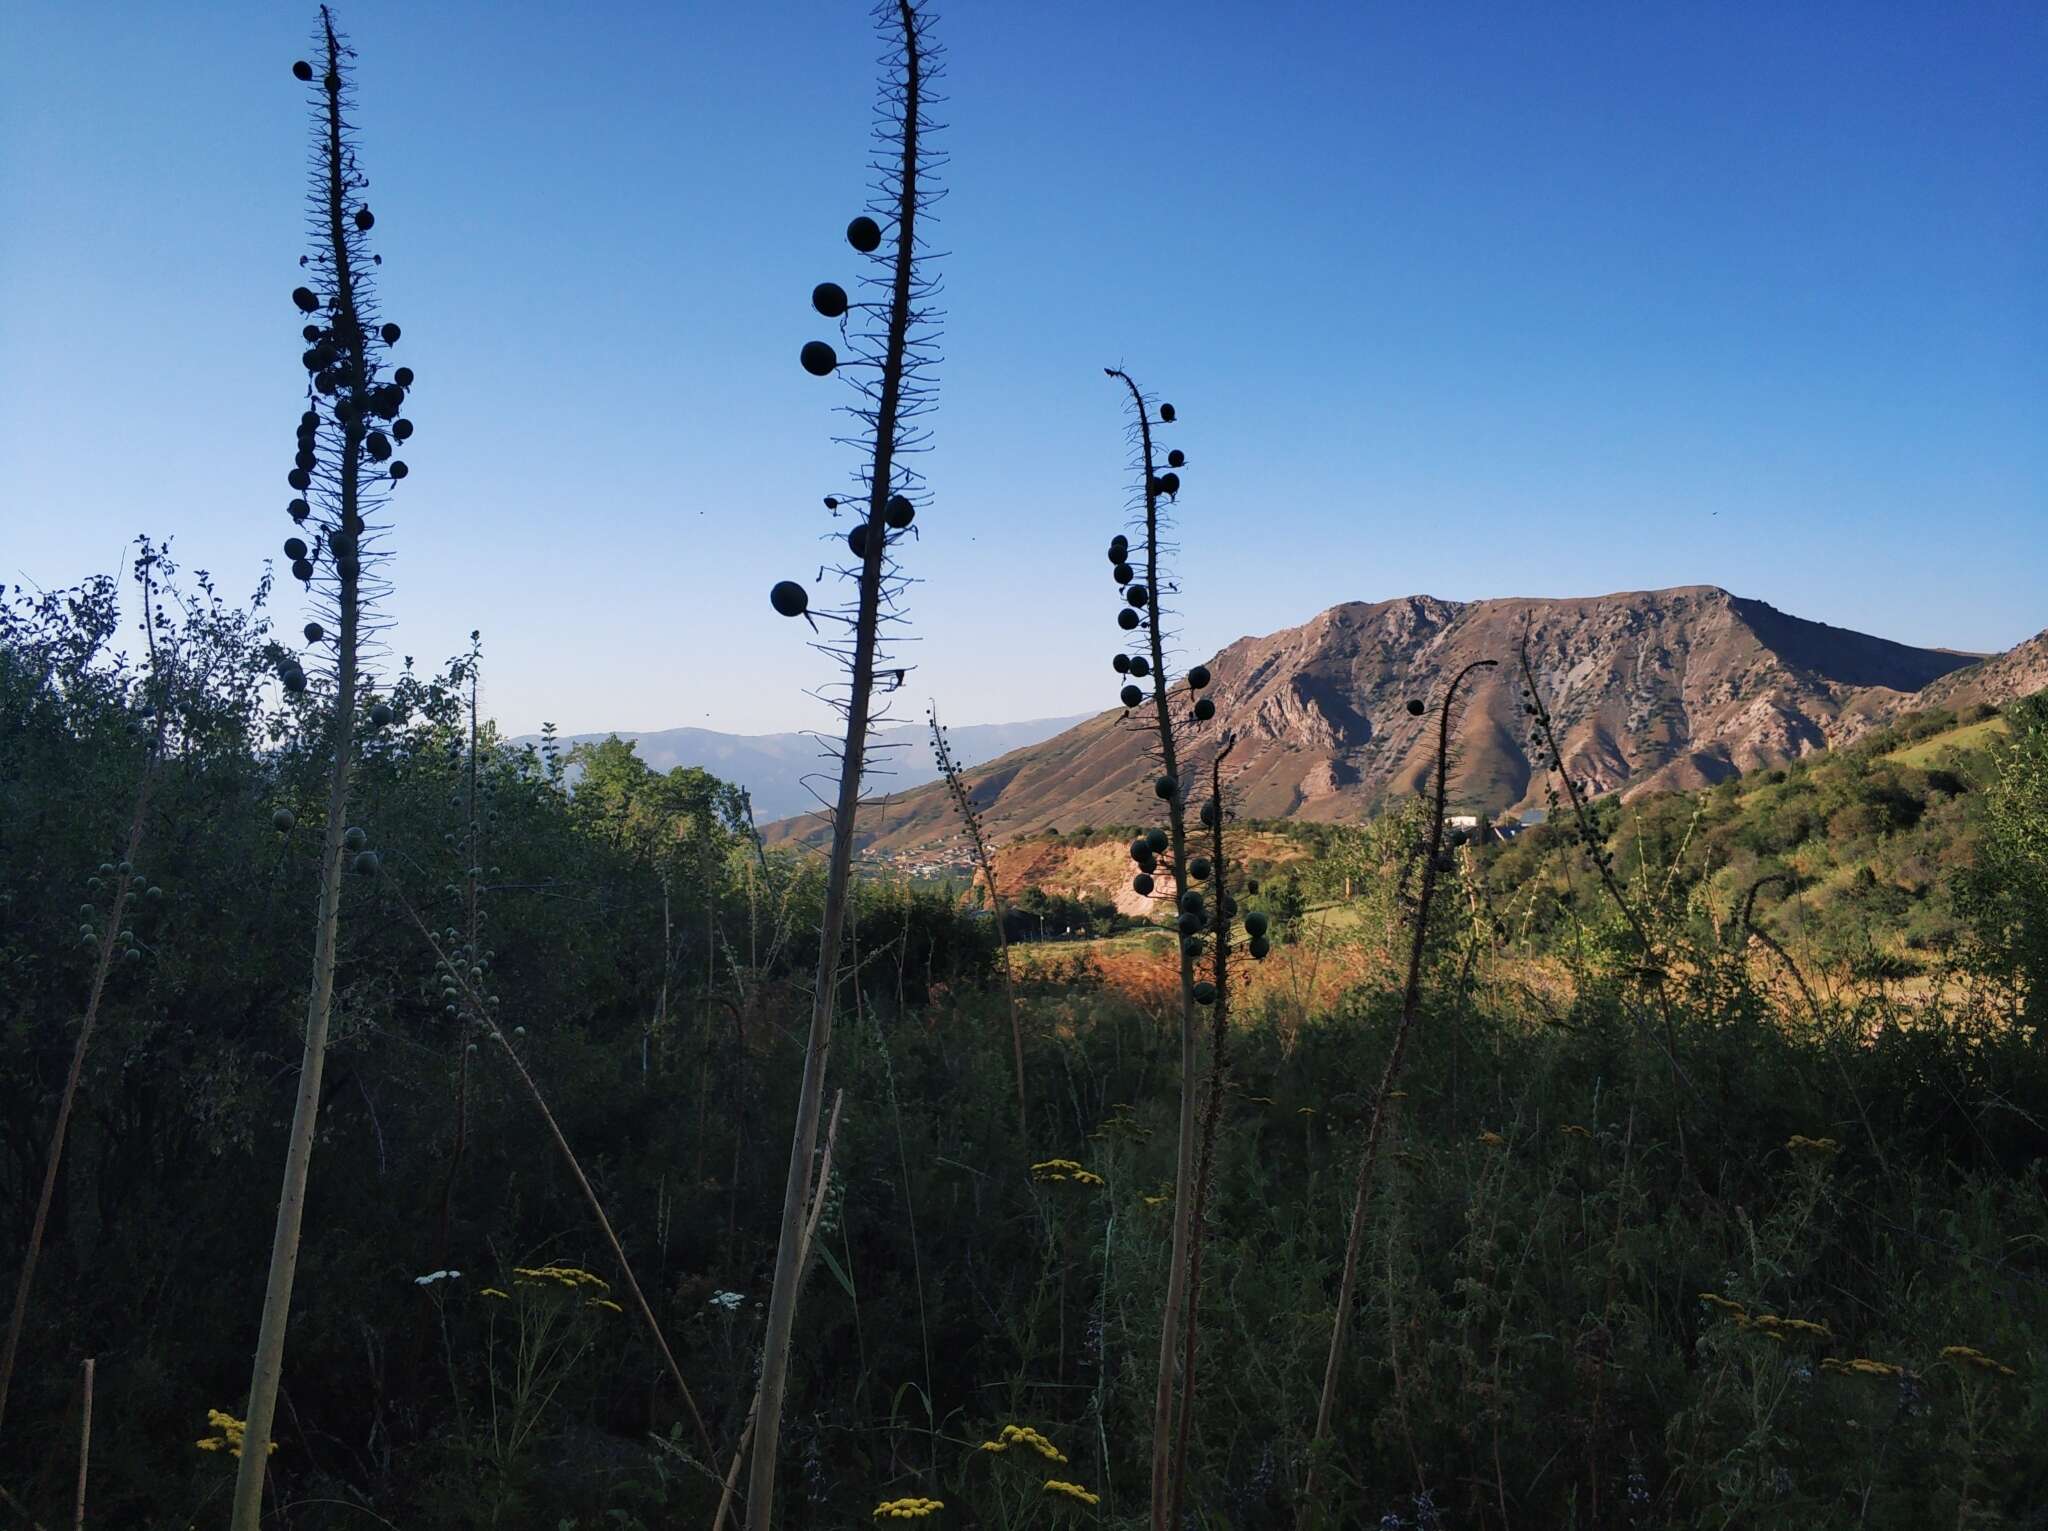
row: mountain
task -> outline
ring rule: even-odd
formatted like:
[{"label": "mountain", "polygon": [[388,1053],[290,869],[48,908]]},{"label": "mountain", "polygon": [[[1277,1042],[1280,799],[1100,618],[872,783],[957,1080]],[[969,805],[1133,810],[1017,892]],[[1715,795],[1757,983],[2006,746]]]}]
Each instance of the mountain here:
[{"label": "mountain", "polygon": [[[1203,769],[1221,728],[1239,735],[1225,772],[1245,818],[1365,819],[1386,799],[1414,792],[1427,776],[1435,718],[1408,715],[1409,697],[1435,702],[1452,676],[1476,659],[1499,661],[1467,682],[1456,726],[1450,795],[1459,807],[1497,813],[1540,805],[1545,784],[1532,767],[1516,652],[1526,633],[1532,666],[1559,728],[1569,769],[1599,792],[1699,786],[1807,753],[1896,713],[1945,676],[1981,665],[1965,654],[1912,647],[1798,618],[1715,587],[1697,586],[1576,599],[1509,599],[1457,602],[1426,596],[1335,606],[1296,628],[1235,641],[1209,661],[1218,720],[1196,738],[1192,768]],[[993,837],[1155,820],[1147,713],[1113,710],[967,773]],[[957,830],[942,788],[895,793],[863,810],[862,843],[870,852],[905,852],[949,842]],[[814,816],[771,827],[776,838],[820,839],[823,822]]]},{"label": "mountain", "polygon": [[[806,776],[829,799],[837,778],[836,763],[816,737],[802,733],[742,735],[685,727],[645,732],[617,731],[620,738],[633,742],[639,758],[661,773],[679,766],[696,766],[750,790],[757,819],[762,823],[812,811],[818,801],[803,782]],[[924,723],[888,725],[877,731],[875,744],[884,762],[874,779],[875,787],[902,790],[938,780]],[[1084,716],[950,727],[949,736],[964,760],[983,760],[1040,742],[1081,722]],[[557,742],[564,754],[577,743],[598,743],[612,735],[609,731],[561,737]],[[512,738],[511,745],[539,744],[539,735]]]},{"label": "mountain", "polygon": [[1998,705],[2048,689],[2048,629],[2002,653],[1988,656],[1971,656],[1974,662],[1941,676],[1887,712],[1875,712],[1868,725],[1844,731],[1846,736],[1835,743],[1848,742],[1869,727],[1901,714],[1938,708],[1956,710],[1978,703]]}]

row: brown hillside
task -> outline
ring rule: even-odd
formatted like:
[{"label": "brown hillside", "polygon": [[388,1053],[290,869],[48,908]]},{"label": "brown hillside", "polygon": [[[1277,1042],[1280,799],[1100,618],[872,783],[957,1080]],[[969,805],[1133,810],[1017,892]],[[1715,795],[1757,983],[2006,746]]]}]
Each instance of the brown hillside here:
[{"label": "brown hillside", "polygon": [[[1799,619],[1714,587],[1699,586],[1577,599],[1505,599],[1460,603],[1425,596],[1336,606],[1296,628],[1232,643],[1210,661],[1219,716],[1192,753],[1198,769],[1221,727],[1238,732],[1229,770],[1244,817],[1354,821],[1368,817],[1385,798],[1414,791],[1428,769],[1431,721],[1407,715],[1409,697],[1435,699],[1452,675],[1473,659],[1496,658],[1501,666],[1468,684],[1451,779],[1456,804],[1498,813],[1533,806],[1543,790],[1532,774],[1514,659],[1525,631],[1543,692],[1563,733],[1567,765],[1599,791],[1692,787],[1817,750],[1867,718],[1892,714],[1940,677],[1973,664],[1968,656],[1911,647]],[[1054,828],[1151,822],[1156,815],[1146,732],[1119,708],[968,774],[991,835],[999,840]],[[863,810],[862,842],[879,853],[942,843],[954,828],[942,787],[921,788]],[[777,837],[822,835],[816,818],[773,825]]]}]

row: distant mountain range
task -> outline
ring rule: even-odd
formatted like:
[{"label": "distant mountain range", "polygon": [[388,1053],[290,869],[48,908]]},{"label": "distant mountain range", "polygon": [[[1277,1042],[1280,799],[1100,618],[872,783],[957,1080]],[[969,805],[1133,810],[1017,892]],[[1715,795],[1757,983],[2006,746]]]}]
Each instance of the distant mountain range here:
[{"label": "distant mountain range", "polygon": [[[742,735],[687,727],[643,732],[622,730],[564,736],[557,741],[564,754],[577,743],[599,743],[613,734],[634,743],[639,758],[662,773],[679,766],[698,766],[748,789],[760,824],[815,810],[820,800],[804,785],[807,775],[825,800],[832,798],[837,780],[837,763],[814,736],[801,733]],[[876,791],[902,791],[938,780],[925,723],[892,725],[879,731],[875,743],[878,766],[869,786]],[[949,741],[962,761],[979,762],[1043,741],[1086,719],[1084,715],[1009,723],[948,726]],[[536,734],[512,738],[511,744],[540,743]]]},{"label": "distant mountain range", "polygon": [[[2048,684],[2048,632],[1998,657],[1918,648],[1801,619],[1715,587],[1696,586],[1577,599],[1505,599],[1458,603],[1427,596],[1335,606],[1298,627],[1234,642],[1209,661],[1217,720],[1192,736],[1190,768],[1201,770],[1226,728],[1239,736],[1225,771],[1241,815],[1352,822],[1417,789],[1429,768],[1435,720],[1407,713],[1410,697],[1434,704],[1452,676],[1473,660],[1499,661],[1467,683],[1456,729],[1450,793],[1460,807],[1497,813],[1540,805],[1544,796],[1518,688],[1517,651],[1526,634],[1533,670],[1561,734],[1567,768],[1599,792],[1696,787],[1851,740],[1906,710],[1978,700],[2001,702]],[[1115,709],[1066,727],[1038,723],[1039,737],[997,758],[955,729],[967,758],[987,761],[966,774],[992,837],[1155,820],[1148,710]],[[942,787],[912,787],[911,756],[928,768],[927,752],[911,749],[897,779],[872,783],[859,842],[871,852],[907,852],[950,844],[959,830]],[[821,839],[823,818],[811,814],[770,826],[770,838]],[[1121,685],[1104,654],[1103,690]]]}]

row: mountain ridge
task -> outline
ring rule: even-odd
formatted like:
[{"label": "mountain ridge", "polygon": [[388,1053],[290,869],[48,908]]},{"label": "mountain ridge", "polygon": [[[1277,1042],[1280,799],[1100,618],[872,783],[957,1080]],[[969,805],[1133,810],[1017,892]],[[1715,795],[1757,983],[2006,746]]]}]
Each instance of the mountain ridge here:
[{"label": "mountain ridge", "polygon": [[[1481,657],[1498,661],[1466,684],[1455,734],[1450,796],[1460,807],[1501,813],[1539,805],[1544,789],[1526,737],[1516,653],[1526,634],[1532,667],[1558,727],[1568,769],[1599,792],[1695,787],[1848,741],[1911,707],[1924,690],[1970,691],[1973,674],[1993,691],[2010,690],[2048,659],[2048,634],[1991,658],[1913,646],[1800,618],[1716,586],[1694,585],[1584,597],[1508,597],[1462,602],[1424,595],[1334,605],[1291,629],[1233,640],[1208,661],[1218,720],[1194,737],[1187,770],[1204,768],[1223,727],[1238,733],[1227,776],[1238,812],[1252,818],[1365,819],[1384,801],[1417,789],[1430,767],[1435,721],[1407,714],[1410,695],[1434,702],[1453,673]],[[966,773],[976,804],[994,838],[1153,819],[1148,713],[1111,709]],[[942,788],[931,786],[875,797],[862,811],[861,844],[872,853],[945,846],[958,832]],[[823,830],[813,815],[769,826],[772,839],[814,840]],[[1122,682],[1104,663],[1105,691]]]}]

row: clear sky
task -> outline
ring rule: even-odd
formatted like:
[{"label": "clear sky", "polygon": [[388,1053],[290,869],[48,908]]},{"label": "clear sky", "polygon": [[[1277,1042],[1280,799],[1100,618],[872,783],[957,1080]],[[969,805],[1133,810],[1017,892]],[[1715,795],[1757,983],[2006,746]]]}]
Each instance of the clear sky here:
[{"label": "clear sky", "polygon": [[[943,11],[952,166],[939,238],[950,313],[928,511],[906,553],[920,669],[905,693],[964,724],[1112,705],[1115,595],[1101,549],[1122,515],[1123,419],[1103,365],[1122,362],[1182,412],[1185,647],[1203,653],[1350,599],[1572,594],[1714,582],[1804,616],[1925,645],[2002,649],[2048,624],[2048,8],[2037,0],[1778,4],[960,0]],[[845,388],[798,369],[812,284],[856,271],[840,232],[862,199],[875,48],[861,0],[585,5],[358,0],[338,9],[361,54],[360,113],[385,304],[420,380],[397,527],[393,648],[435,662],[484,629],[488,704],[507,727],[786,729],[828,721],[806,692],[836,674],[765,601],[774,579],[812,577],[851,454],[829,443]],[[0,580],[58,584],[116,566],[134,532],[173,534],[181,557],[243,592],[289,531],[284,480],[302,385],[295,309],[306,122],[290,63],[308,52],[311,5],[13,0],[0,9]],[[295,628],[299,592],[285,580],[278,611]]]}]

